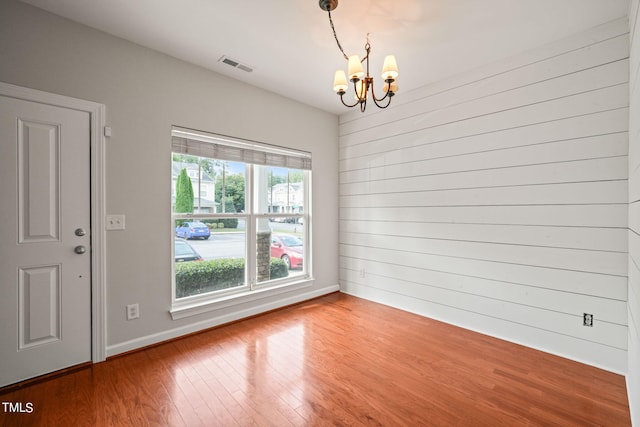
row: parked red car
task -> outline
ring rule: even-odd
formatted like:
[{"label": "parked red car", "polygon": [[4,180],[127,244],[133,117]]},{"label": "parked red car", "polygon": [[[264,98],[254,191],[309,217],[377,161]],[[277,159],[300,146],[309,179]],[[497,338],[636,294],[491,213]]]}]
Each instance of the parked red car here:
[{"label": "parked red car", "polygon": [[295,236],[287,234],[272,234],[271,239],[270,255],[273,257],[282,259],[287,265],[288,269],[297,268],[302,268],[303,262],[304,244],[302,240]]}]

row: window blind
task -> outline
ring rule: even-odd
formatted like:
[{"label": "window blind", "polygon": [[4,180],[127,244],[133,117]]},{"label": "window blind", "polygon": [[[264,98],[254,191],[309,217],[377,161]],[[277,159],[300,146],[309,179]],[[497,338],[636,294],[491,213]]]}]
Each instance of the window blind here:
[{"label": "window blind", "polygon": [[306,170],[311,170],[311,153],[280,147],[258,142],[198,131],[174,127],[172,131],[172,152],[177,153],[231,161],[235,161],[254,164]]}]

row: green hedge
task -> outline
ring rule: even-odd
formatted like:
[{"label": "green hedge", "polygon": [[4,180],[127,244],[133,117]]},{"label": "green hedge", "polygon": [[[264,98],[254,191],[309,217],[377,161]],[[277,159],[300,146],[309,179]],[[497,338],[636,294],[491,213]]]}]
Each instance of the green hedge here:
[{"label": "green hedge", "polygon": [[[224,218],[222,219],[204,219],[200,221],[204,222],[202,223],[216,225],[213,228],[237,229],[238,225],[238,219],[236,218]],[[224,224],[223,228],[222,226],[221,228],[219,224]]]},{"label": "green hedge", "polygon": [[[220,259],[198,262],[190,262],[176,263],[175,268],[176,290],[176,297],[179,298],[234,287],[239,286],[244,284],[244,275],[245,264],[244,259],[232,258],[230,259]],[[277,258],[271,258],[270,267],[270,278],[274,279],[288,276],[288,270],[286,264],[281,260]]]},{"label": "green hedge", "polygon": [[275,279],[289,276],[288,275],[288,269],[286,263],[282,259],[276,258],[271,258],[270,263],[270,278]]}]

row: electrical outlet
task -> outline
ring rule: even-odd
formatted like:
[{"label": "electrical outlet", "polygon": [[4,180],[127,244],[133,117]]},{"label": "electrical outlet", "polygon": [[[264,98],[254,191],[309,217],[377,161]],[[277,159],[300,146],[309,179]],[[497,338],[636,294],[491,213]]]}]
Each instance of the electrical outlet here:
[{"label": "electrical outlet", "polygon": [[137,303],[135,304],[131,304],[126,306],[127,314],[127,320],[131,320],[139,318],[139,304]]},{"label": "electrical outlet", "polygon": [[593,314],[585,313],[583,313],[583,326],[592,327],[593,327],[593,325],[594,319]]},{"label": "electrical outlet", "polygon": [[118,214],[106,215],[106,230],[125,230],[125,215]]}]

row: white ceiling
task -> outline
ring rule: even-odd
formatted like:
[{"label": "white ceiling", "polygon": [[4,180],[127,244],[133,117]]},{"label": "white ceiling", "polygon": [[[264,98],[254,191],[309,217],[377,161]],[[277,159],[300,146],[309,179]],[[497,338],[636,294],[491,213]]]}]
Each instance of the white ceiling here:
[{"label": "white ceiling", "polygon": [[[347,112],[332,89],[333,74],[337,68],[347,68],[333,37],[327,15],[313,0],[23,0],[27,3],[114,35],[231,77],[337,114]],[[369,32],[372,49],[371,73],[381,87],[379,75],[384,55],[395,54],[400,69],[398,98],[405,91],[505,58],[626,15],[629,0],[342,0],[332,14],[339,40],[347,54],[364,54],[365,37]],[[249,73],[218,62],[224,54],[255,69]]]}]

